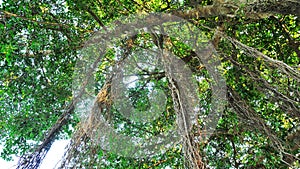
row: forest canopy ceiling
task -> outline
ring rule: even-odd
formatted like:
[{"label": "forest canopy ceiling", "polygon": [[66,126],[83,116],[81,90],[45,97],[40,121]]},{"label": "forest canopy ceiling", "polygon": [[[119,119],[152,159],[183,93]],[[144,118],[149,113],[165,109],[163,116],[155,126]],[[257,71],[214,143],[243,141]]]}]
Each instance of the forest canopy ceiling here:
[{"label": "forest canopy ceiling", "polygon": [[[0,139],[4,148],[0,152],[3,159],[10,160],[14,154],[21,157],[17,168],[38,168],[54,141],[60,139],[71,139],[62,161],[60,168],[167,168],[232,168],[299,168],[300,123],[300,0],[294,0],[172,0],[117,0],[113,1],[101,0],[91,1],[63,0],[25,1],[5,0],[1,2],[0,19],[0,57]],[[138,140],[150,140],[170,131],[175,131],[174,126],[178,127],[178,142],[168,145],[163,142],[155,147],[146,148],[151,155],[143,158],[131,158],[121,153],[120,147],[128,153],[135,153],[133,144],[129,144],[126,139],[121,146],[120,141],[108,148],[103,145],[111,140],[99,141],[108,130],[103,121],[118,134]],[[165,136],[173,143],[176,132]],[[113,143],[118,136],[111,134],[110,137]],[[216,118],[206,118],[215,116],[213,112],[220,112]],[[217,126],[209,128],[213,123]],[[81,105],[89,103],[87,107]],[[90,97],[95,99],[89,102]]]}]

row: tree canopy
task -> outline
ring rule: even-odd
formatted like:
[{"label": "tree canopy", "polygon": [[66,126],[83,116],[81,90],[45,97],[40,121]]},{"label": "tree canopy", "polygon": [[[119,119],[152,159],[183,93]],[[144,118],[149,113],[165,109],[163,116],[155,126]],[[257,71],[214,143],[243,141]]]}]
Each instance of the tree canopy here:
[{"label": "tree canopy", "polygon": [[[0,139],[4,148],[0,154],[3,159],[10,160],[14,154],[20,157],[17,168],[38,168],[55,140],[64,139],[71,139],[59,168],[252,168],[299,168],[300,136],[300,0],[110,0],[95,0],[26,1],[2,0],[0,14],[0,57]],[[134,142],[156,140],[157,145],[139,145],[145,149],[142,159],[134,157],[141,149],[136,149]],[[132,143],[128,142],[128,138],[136,138]],[[158,142],[164,137],[164,142]]]}]

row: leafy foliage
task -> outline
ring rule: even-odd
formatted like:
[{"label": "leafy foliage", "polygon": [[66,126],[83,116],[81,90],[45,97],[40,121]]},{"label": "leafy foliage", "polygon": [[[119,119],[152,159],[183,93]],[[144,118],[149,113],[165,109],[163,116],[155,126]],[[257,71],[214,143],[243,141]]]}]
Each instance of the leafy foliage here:
[{"label": "leafy foliage", "polygon": [[[41,1],[20,1],[6,0],[1,3],[0,18],[0,58],[0,140],[5,148],[0,152],[3,159],[10,160],[13,154],[24,157],[42,149],[49,150],[52,142],[58,139],[73,139],[68,151],[80,147],[83,152],[69,151],[64,160],[64,164],[84,168],[164,168],[168,166],[172,168],[184,168],[187,164],[183,151],[183,144],[174,145],[166,151],[147,159],[132,159],[108,152],[92,142],[88,134],[79,135],[86,132],[80,125],[80,118],[73,106],[72,82],[74,69],[86,40],[98,31],[106,31],[116,19],[133,14],[143,14],[155,12],[161,12],[173,14],[188,20],[203,31],[203,35],[209,38],[221,59],[222,75],[226,78],[228,102],[216,130],[208,140],[195,144],[195,148],[207,166],[213,168],[299,168],[299,159],[300,67],[300,15],[296,10],[300,3],[292,0],[280,1],[266,0],[241,3],[205,0],[200,1],[136,0],[132,1],[124,0],[109,1],[105,0],[91,1],[64,0],[60,1],[45,0]],[[109,76],[112,67],[119,63],[128,55],[134,56],[139,49],[158,49],[161,43],[168,43],[164,46],[180,59],[191,69],[197,84],[201,110],[207,115],[211,106],[211,79],[207,69],[197,59],[193,50],[186,44],[173,37],[166,38],[159,34],[142,32],[134,37],[126,37],[112,48],[108,49],[95,75],[96,82],[95,89],[96,95],[110,81]],[[177,114],[168,79],[164,71],[144,67],[139,69],[127,68],[137,74],[137,83],[125,94],[130,98],[129,102],[136,110],[147,112],[151,106],[150,89],[161,90],[167,96],[165,106],[157,118],[149,122],[133,122],[124,117],[115,105],[105,107],[106,119],[114,122],[115,127],[121,134],[136,135],[143,138],[168,130],[176,121]],[[198,138],[202,134],[192,129],[191,136]],[[199,117],[199,129],[205,122]],[[23,164],[18,164],[21,169]],[[121,130],[120,125],[124,126]]]}]

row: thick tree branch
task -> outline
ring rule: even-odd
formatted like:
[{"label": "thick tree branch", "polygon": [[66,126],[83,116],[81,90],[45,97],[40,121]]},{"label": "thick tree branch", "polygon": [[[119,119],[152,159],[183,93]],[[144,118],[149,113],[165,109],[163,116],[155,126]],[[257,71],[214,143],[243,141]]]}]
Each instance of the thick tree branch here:
[{"label": "thick tree branch", "polygon": [[[270,14],[291,14],[296,16],[300,16],[300,2],[296,0],[269,0],[255,1],[251,3],[237,3],[233,0],[232,1],[216,3],[217,4],[207,6],[203,6],[197,5],[193,10],[179,11],[181,10],[172,11],[171,14],[181,17],[185,19],[196,19],[204,17],[223,16],[235,17],[237,11],[241,10],[244,11],[246,18],[265,18],[270,16]],[[244,8],[240,5],[244,4],[245,6]]]},{"label": "thick tree branch", "polygon": [[282,14],[286,15],[290,14],[298,16],[300,16],[300,1],[298,0],[260,0],[262,1],[257,1],[254,3],[247,5],[245,9],[246,11],[246,13],[263,13]]}]

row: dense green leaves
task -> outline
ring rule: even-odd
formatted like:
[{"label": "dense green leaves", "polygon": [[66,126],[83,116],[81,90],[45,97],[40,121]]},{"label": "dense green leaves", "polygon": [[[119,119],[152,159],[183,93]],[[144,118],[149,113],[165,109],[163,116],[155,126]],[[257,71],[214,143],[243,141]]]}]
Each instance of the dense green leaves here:
[{"label": "dense green leaves", "polygon": [[[200,5],[195,1],[166,1],[162,0],[134,1],[122,0],[110,1],[106,0],[92,1],[88,0],[80,1],[76,0],[56,1],[49,0],[39,1],[20,1],[6,0],[1,3],[0,18],[0,139],[4,147],[0,156],[8,161],[14,155],[24,155],[33,152],[38,143],[42,142],[52,128],[64,114],[73,98],[72,83],[76,62],[87,39],[98,31],[104,31],[118,18],[132,14],[142,14],[160,12],[175,14],[188,19],[201,30],[204,35],[210,39],[216,49],[215,54],[220,56],[222,64],[219,68],[226,81],[228,92],[228,102],[216,130],[207,141],[199,142],[195,146],[205,163],[212,168],[276,168],[299,167],[299,154],[300,66],[300,20],[295,11],[271,11],[278,2],[283,6],[290,4],[298,5],[300,3],[268,0],[257,2],[240,4],[218,1],[202,0]],[[108,77],[113,67],[129,56],[139,61],[147,61],[148,57],[138,57],[140,50],[154,50],[160,47],[166,48],[185,63],[192,71],[198,90],[199,106],[206,116],[211,108],[212,82],[208,69],[195,57],[195,51],[184,42],[179,41],[177,37],[165,37],[158,34],[140,31],[135,37],[126,37],[119,43],[108,49],[95,75],[95,95],[109,81]],[[107,110],[106,119],[122,134],[144,138],[158,134],[171,128],[176,122],[176,112],[170,84],[163,70],[149,68],[128,67],[128,71],[134,74],[138,81],[124,93],[129,99],[124,104],[130,104],[138,111],[145,112],[149,111],[153,101],[150,96],[151,90],[161,90],[166,96],[165,103],[158,117],[149,122],[132,122],[121,113],[120,106],[112,104]],[[82,168],[183,168],[187,166],[187,161],[184,157],[182,144],[177,144],[151,158],[139,159],[132,159],[108,152],[94,145],[86,135],[83,140],[81,157],[73,160]],[[68,122],[55,134],[55,139],[65,138],[69,139],[75,135],[74,129],[80,131],[78,111],[68,115]],[[202,133],[195,129],[190,133],[196,140]],[[206,122],[199,116],[199,129]],[[183,31],[182,34],[190,34]]]}]

